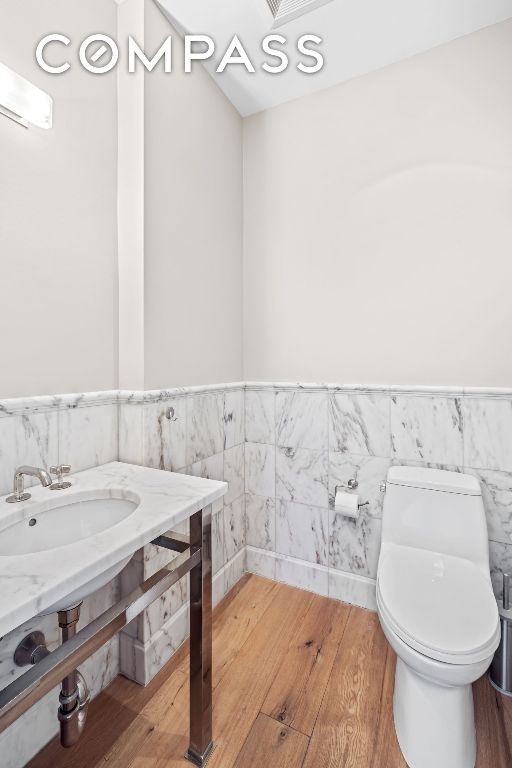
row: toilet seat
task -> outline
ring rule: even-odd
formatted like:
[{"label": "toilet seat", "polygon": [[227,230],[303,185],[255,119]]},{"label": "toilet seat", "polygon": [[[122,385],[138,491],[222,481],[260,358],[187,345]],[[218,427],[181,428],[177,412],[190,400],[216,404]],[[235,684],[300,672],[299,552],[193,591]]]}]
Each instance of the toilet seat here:
[{"label": "toilet seat", "polygon": [[497,607],[490,582],[475,564],[465,559],[421,549],[387,543],[381,555],[377,584],[377,600],[379,611],[385,618],[390,629],[406,644],[423,655],[435,660],[458,665],[477,663],[489,658],[498,645],[500,629]]}]

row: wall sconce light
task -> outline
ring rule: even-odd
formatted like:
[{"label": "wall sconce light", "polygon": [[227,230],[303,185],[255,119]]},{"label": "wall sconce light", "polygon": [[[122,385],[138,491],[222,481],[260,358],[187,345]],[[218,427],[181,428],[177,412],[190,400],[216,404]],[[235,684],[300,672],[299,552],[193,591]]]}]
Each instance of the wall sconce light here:
[{"label": "wall sconce light", "polygon": [[0,63],[0,112],[25,127],[31,124],[41,128],[48,129],[52,127],[53,100],[49,95],[24,78],[20,76],[4,65]]}]

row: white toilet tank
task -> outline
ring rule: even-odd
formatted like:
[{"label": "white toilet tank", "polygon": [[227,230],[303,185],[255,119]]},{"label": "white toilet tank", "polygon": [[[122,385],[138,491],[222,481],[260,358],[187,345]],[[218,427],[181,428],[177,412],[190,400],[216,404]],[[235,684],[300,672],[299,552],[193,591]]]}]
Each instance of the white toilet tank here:
[{"label": "white toilet tank", "polygon": [[466,558],[477,564],[489,574],[489,555],[487,525],[480,486],[476,478],[469,475],[441,470],[414,467],[397,466],[389,468],[383,512],[382,542],[414,547]]}]

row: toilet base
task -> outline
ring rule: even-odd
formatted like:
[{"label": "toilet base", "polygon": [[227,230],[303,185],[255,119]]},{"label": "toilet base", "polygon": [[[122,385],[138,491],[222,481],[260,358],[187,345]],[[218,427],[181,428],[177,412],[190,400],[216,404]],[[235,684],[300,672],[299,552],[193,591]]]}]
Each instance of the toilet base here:
[{"label": "toilet base", "polygon": [[474,768],[476,759],[476,743],[472,686],[466,685],[453,687],[440,685],[421,676],[398,657],[396,670],[393,706],[395,727],[400,748],[409,768]]}]

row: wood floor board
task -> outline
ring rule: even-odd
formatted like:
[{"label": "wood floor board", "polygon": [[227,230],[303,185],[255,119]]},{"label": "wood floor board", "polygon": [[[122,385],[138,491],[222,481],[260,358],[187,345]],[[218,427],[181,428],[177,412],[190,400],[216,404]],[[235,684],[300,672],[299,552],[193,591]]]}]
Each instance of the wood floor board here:
[{"label": "wood floor board", "polygon": [[336,658],[304,763],[305,768],[370,768],[373,761],[376,734],[387,653],[387,643],[380,628],[377,615],[363,610],[351,610],[341,645]]},{"label": "wood floor board", "polygon": [[[376,614],[252,576],[246,577],[214,611],[213,630],[214,654],[214,737],[218,745],[207,768],[407,768],[395,736],[392,714],[392,699],[396,658],[382,634]],[[188,744],[188,649],[186,644],[145,689],[119,676],[91,705],[87,725],[81,741],[71,750],[63,750],[56,739],[28,764],[30,768],[191,768],[183,756]],[[512,768],[512,700],[499,695],[483,677],[474,687],[478,751],[476,768]]]},{"label": "wood floor board", "polygon": [[350,606],[323,597],[319,597],[311,604],[310,608],[286,652],[286,657],[267,695],[261,711],[277,720],[309,736],[312,734],[337,651],[350,613]]},{"label": "wood floor board", "polygon": [[301,768],[305,756],[309,741],[308,737],[265,715],[261,712],[256,719],[242,748],[235,762],[234,768]]}]

